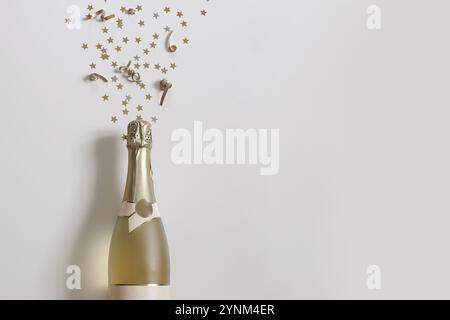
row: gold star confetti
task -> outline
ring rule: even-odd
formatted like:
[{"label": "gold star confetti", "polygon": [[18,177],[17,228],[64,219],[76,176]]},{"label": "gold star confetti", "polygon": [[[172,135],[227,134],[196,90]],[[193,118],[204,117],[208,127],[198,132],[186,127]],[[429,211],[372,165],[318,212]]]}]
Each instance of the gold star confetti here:
[{"label": "gold star confetti", "polygon": [[151,116],[151,121],[154,123],[156,123],[158,119],[156,118],[158,117],[153,116],[152,118]]},{"label": "gold star confetti", "polygon": [[101,50],[103,46],[99,43],[96,45],[96,49]]},{"label": "gold star confetti", "polygon": [[166,74],[168,70],[166,68],[162,68],[161,71],[162,74]]},{"label": "gold star confetti", "polygon": [[136,8],[137,11],[142,11],[143,7],[142,9],[142,5],[137,5]]},{"label": "gold star confetti", "polygon": [[118,52],[121,52],[122,48],[120,46],[116,46],[115,50]]},{"label": "gold star confetti", "polygon": [[88,49],[88,45],[85,43],[83,43],[81,47],[84,51],[85,50]]},{"label": "gold star confetti", "polygon": [[109,100],[109,96],[105,94],[105,95],[102,96],[103,101],[108,101]]},{"label": "gold star confetti", "polygon": [[118,64],[116,61],[114,61],[111,63],[111,67],[116,68],[117,68]]},{"label": "gold star confetti", "polygon": [[153,38],[154,40],[158,40],[159,38],[159,36],[156,32],[154,35],[153,33]]},{"label": "gold star confetti", "polygon": [[145,97],[146,100],[151,100],[152,98],[153,97],[149,94],[146,94]]},{"label": "gold star confetti", "polygon": [[107,54],[102,54],[101,57],[102,60],[109,60],[109,55]]},{"label": "gold star confetti", "polygon": [[153,16],[156,20],[157,19],[159,18],[159,14],[158,13],[154,13]]},{"label": "gold star confetti", "polygon": [[139,61],[140,57],[137,55],[132,58],[136,61]]},{"label": "gold star confetti", "polygon": [[126,95],[125,99],[128,101],[129,101],[133,98],[129,95]]},{"label": "gold star confetti", "polygon": [[129,41],[128,37],[124,37],[122,40],[122,42],[126,44],[126,43],[130,42]]},{"label": "gold star confetti", "polygon": [[128,115],[129,111],[128,109],[123,109],[122,111],[123,115]]},{"label": "gold star confetti", "polygon": [[116,87],[117,87],[118,90],[122,90],[123,89],[123,85],[119,83]]},{"label": "gold star confetti", "polygon": [[114,42],[114,39],[111,37],[110,36],[107,40],[109,44],[110,42],[110,44]]},{"label": "gold star confetti", "polygon": [[207,12],[206,10],[201,10],[200,12],[202,16],[206,16]]},{"label": "gold star confetti", "polygon": [[136,107],[137,111],[142,111],[143,110],[143,106],[139,105]]},{"label": "gold star confetti", "polygon": [[120,8],[120,11],[124,13],[127,11],[127,8],[123,6]]},{"label": "gold star confetti", "polygon": [[128,104],[128,100],[126,99],[122,101],[122,106],[127,106]]},{"label": "gold star confetti", "polygon": [[119,19],[115,22],[117,23],[117,27],[120,29],[122,29],[123,25],[123,23],[122,19]]},{"label": "gold star confetti", "polygon": [[163,29],[167,32],[170,32],[171,30],[169,26],[167,26]]},{"label": "gold star confetti", "polygon": [[156,48],[156,44],[157,43],[153,42],[151,43],[150,44],[151,49],[152,48]]},{"label": "gold star confetti", "polygon": [[143,20],[140,20],[138,23],[139,26],[142,27],[146,24],[145,23]]},{"label": "gold star confetti", "polygon": [[169,7],[165,7],[164,10],[164,12],[168,14],[169,12],[170,14],[171,10]]},{"label": "gold star confetti", "polygon": [[106,48],[102,48],[101,51],[102,55],[103,54],[107,53],[107,49]]},{"label": "gold star confetti", "polygon": [[174,63],[171,63],[170,66],[170,68],[174,69],[178,66]]},{"label": "gold star confetti", "polygon": [[147,69],[148,69],[150,65],[148,64],[150,63],[145,62],[143,65],[144,68]]},{"label": "gold star confetti", "polygon": [[87,10],[91,11],[92,9],[93,11],[93,6],[92,5],[88,5],[87,8]]},{"label": "gold star confetti", "polygon": [[114,117],[111,117],[111,122],[116,123],[118,120],[116,116],[112,116]]},{"label": "gold star confetti", "polygon": [[184,38],[183,41],[184,44],[188,44],[189,43],[189,39],[188,38]]},{"label": "gold star confetti", "polygon": [[117,76],[113,76],[112,78],[111,76],[111,81],[113,82],[117,82],[118,79]]},{"label": "gold star confetti", "polygon": [[145,84],[141,82],[139,85],[140,87],[140,89],[145,89],[146,88]]},{"label": "gold star confetti", "polygon": [[182,16],[183,18],[183,12],[182,11],[178,11],[177,13],[177,17],[181,18]]},{"label": "gold star confetti", "polygon": [[105,28],[102,28],[102,32],[104,33],[108,33],[109,29],[107,27],[103,27]]},{"label": "gold star confetti", "polygon": [[95,69],[96,68],[96,64],[92,63],[91,62],[90,67],[91,69]]},{"label": "gold star confetti", "polygon": [[150,54],[149,53],[149,49],[145,48],[144,50],[143,48],[143,53],[146,55]]},{"label": "gold star confetti", "polygon": [[160,70],[161,67],[160,64],[155,64],[154,67],[156,70]]},{"label": "gold star confetti", "polygon": [[136,118],[137,121],[141,121],[142,120],[142,116],[140,115],[139,114]]},{"label": "gold star confetti", "polygon": [[137,64],[134,64],[135,69],[139,69],[140,68],[140,64],[136,63]]},{"label": "gold star confetti", "polygon": [[182,21],[181,24],[182,27],[187,27],[187,23],[188,24],[186,21]]},{"label": "gold star confetti", "polygon": [[140,37],[136,37],[135,40],[135,42],[139,44],[141,42],[141,38]]}]

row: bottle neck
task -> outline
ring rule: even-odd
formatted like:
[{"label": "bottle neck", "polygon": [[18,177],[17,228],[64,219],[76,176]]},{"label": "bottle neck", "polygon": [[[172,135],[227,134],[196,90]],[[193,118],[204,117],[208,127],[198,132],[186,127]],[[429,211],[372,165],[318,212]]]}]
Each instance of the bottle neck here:
[{"label": "bottle neck", "polygon": [[144,148],[128,148],[128,169],[127,178],[123,201],[135,203],[143,199],[151,203],[155,203],[156,201],[154,190],[153,176],[151,166],[151,150],[148,148],[142,147]]}]

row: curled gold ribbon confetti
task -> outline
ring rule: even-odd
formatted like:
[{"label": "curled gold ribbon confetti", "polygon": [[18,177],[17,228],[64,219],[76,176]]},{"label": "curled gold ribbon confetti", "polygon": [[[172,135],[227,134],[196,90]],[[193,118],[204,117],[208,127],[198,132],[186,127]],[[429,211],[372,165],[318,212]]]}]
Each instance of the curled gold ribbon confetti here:
[{"label": "curled gold ribbon confetti", "polygon": [[119,69],[119,70],[129,81],[134,82],[140,83],[141,76],[140,75],[138,72],[130,68],[131,64],[131,59],[126,66],[121,66]]},{"label": "curled gold ribbon confetti", "polygon": [[176,45],[172,45],[170,41],[171,37],[173,33],[173,31],[171,31],[168,35],[167,41],[167,45],[168,51],[173,53],[174,52],[177,50],[177,46]]},{"label": "curled gold ribbon confetti", "polygon": [[160,106],[162,106],[164,102],[166,96],[169,89],[172,88],[172,84],[165,79],[162,79],[160,83],[160,88],[163,92],[163,94],[160,101]]},{"label": "curled gold ribbon confetti", "polygon": [[99,79],[103,80],[104,82],[108,82],[108,80],[103,76],[97,73],[91,73],[88,77],[90,81],[95,81]]},{"label": "curled gold ribbon confetti", "polygon": [[100,17],[100,21],[106,21],[111,19],[115,17],[115,15],[113,14],[106,16],[105,10],[101,9],[92,14],[90,13],[86,15],[86,19],[88,20],[91,19],[96,19],[99,17]]}]

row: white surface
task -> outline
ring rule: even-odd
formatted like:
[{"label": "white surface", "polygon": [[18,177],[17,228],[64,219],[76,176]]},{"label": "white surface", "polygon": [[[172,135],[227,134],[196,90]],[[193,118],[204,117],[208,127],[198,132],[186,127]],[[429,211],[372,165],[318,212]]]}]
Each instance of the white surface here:
[{"label": "white surface", "polygon": [[[448,81],[449,68],[448,17],[449,3],[444,1],[391,1],[317,0],[261,1],[251,0],[169,1],[143,2],[150,30],[151,14],[168,3],[172,8],[183,7],[189,22],[190,45],[176,53],[177,70],[169,75],[174,85],[162,110],[154,102],[151,107],[160,120],[154,127],[153,169],[155,173],[157,197],[169,241],[172,270],[172,294],[176,298],[450,298],[448,287],[450,263],[448,243],[450,175],[448,141],[450,135]],[[0,211],[3,217],[0,239],[0,298],[105,298],[108,242],[120,206],[126,171],[126,148],[120,138],[130,117],[114,125],[109,122],[111,104],[101,103],[102,85],[82,81],[95,54],[81,51],[80,44],[87,41],[92,47],[100,33],[85,27],[78,31],[68,31],[64,24],[66,6],[82,1],[13,1],[0,11],[2,76],[0,80],[2,112],[1,120]],[[275,176],[261,176],[253,166],[174,166],[170,159],[172,130],[192,127],[194,119],[211,128],[280,128],[280,173]],[[82,290],[71,292],[65,288],[67,265],[80,264],[82,272]],[[366,29],[366,7],[376,3],[382,8],[382,30],[373,32]],[[382,290],[370,291],[366,288],[366,268],[374,263],[382,269]],[[203,6],[209,10],[206,19],[198,14]],[[168,59],[162,52],[151,61]]]}]

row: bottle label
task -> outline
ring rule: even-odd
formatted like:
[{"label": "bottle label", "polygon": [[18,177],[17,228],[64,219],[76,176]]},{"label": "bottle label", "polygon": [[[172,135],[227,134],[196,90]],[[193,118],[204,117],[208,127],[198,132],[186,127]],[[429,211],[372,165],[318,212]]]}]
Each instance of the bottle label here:
[{"label": "bottle label", "polygon": [[109,298],[113,300],[166,300],[170,299],[170,286],[166,285],[110,285],[109,290]]},{"label": "bottle label", "polygon": [[160,217],[159,209],[156,202],[152,204],[144,200],[140,200],[136,205],[136,203],[126,202],[127,201],[122,202],[121,208],[119,212],[119,216],[128,217],[128,225],[129,233],[133,231],[144,223],[150,221],[154,218]]}]

